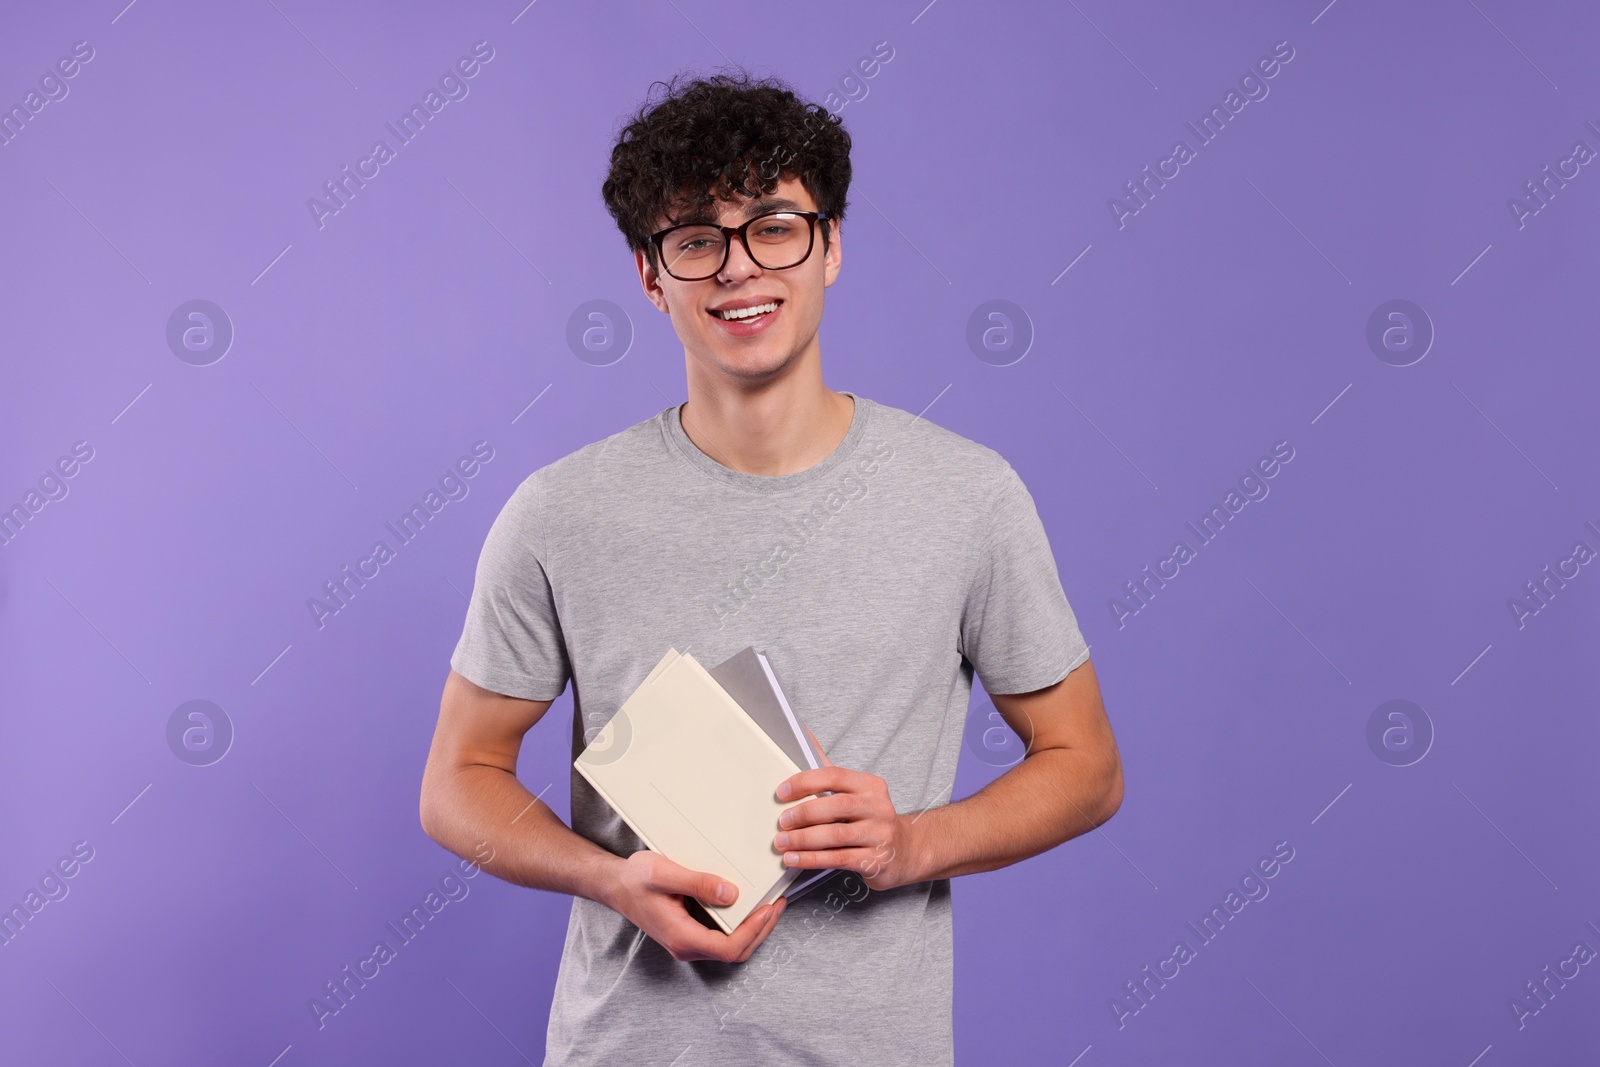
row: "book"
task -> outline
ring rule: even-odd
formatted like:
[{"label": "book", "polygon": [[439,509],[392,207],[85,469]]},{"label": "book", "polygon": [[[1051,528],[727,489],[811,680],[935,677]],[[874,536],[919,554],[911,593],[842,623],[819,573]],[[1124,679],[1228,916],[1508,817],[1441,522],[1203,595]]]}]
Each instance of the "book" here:
[{"label": "book", "polygon": [[708,668],[708,672],[741,707],[785,752],[801,769],[819,766],[807,737],[794,715],[764,656],[752,646],[747,647],[716,666]]},{"label": "book", "polygon": [[636,833],[645,846],[690,869],[714,873],[739,887],[738,897],[731,905],[699,905],[718,927],[730,934],[751,911],[777,899],[805,870],[786,867],[772,843],[781,811],[807,798],[780,803],[774,792],[779,782],[803,769],[693,656],[670,649],[574,761],[574,767]]},{"label": "book", "polygon": [[[749,646],[709,670],[712,676],[801,769],[815,769],[822,766],[809,737],[794,711],[765,652]],[[835,869],[803,870],[783,895],[793,900],[832,873]]]}]

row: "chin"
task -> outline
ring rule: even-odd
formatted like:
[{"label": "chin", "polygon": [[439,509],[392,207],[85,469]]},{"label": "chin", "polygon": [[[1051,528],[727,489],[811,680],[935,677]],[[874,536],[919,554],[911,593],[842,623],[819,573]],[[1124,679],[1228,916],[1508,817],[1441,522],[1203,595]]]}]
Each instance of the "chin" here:
[{"label": "chin", "polygon": [[763,345],[730,354],[725,349],[713,348],[708,354],[708,361],[723,373],[731,377],[753,380],[760,380],[768,378],[782,370],[793,361],[798,353],[787,347]]}]

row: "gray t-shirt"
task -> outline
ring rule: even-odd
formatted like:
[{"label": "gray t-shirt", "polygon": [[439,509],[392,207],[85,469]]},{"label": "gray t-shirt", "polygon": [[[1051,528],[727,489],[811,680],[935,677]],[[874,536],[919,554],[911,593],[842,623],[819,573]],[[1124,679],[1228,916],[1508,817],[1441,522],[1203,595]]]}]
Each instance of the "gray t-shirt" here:
[{"label": "gray t-shirt", "polygon": [[[702,452],[683,431],[677,406],[534,471],[515,491],[486,535],[465,626],[450,665],[483,688],[524,699],[553,700],[573,682],[572,757],[603,726],[670,646],[711,667],[749,644],[766,651],[797,713],[835,764],[885,778],[896,811],[911,812],[950,801],[974,669],[990,693],[1022,693],[1052,685],[1089,658],[1029,491],[1000,454],[907,412],[849,392],[855,411],[846,437],[826,459],[802,472],[766,477],[735,471]],[[747,963],[679,962],[621,915],[594,901],[574,896],[548,1024],[546,1064],[904,1064],[919,1067],[952,1063],[952,913],[948,878],[872,892],[854,872],[840,871],[797,898]],[[642,848],[640,840],[579,774],[570,774],[572,829],[620,857]]]}]

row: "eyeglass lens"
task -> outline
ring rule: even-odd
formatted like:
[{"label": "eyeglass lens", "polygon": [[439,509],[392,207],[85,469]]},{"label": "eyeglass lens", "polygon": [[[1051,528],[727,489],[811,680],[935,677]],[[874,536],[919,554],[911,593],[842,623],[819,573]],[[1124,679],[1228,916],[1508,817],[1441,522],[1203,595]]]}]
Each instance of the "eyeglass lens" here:
[{"label": "eyeglass lens", "polygon": [[[779,211],[753,220],[746,231],[750,255],[761,268],[772,270],[783,269],[797,265],[808,256],[812,240],[810,220],[804,216]],[[661,249],[668,272],[681,280],[699,280],[712,276],[722,265],[727,239],[720,229],[711,226],[691,224],[674,228],[662,237]]]}]

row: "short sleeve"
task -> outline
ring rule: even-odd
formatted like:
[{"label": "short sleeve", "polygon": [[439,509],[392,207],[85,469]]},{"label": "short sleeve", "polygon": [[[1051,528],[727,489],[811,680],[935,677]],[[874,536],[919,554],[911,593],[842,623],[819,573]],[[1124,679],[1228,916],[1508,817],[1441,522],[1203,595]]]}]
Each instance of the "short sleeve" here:
[{"label": "short sleeve", "polygon": [[481,550],[464,627],[451,658],[451,668],[480,687],[527,700],[553,700],[563,692],[571,674],[546,563],[537,471],[520,485],[493,522]]},{"label": "short sleeve", "polygon": [[961,621],[961,650],[990,694],[1026,693],[1053,685],[1089,658],[1088,647],[1063,590],[1047,536],[1030,493],[1015,470],[1007,463],[990,512],[987,533],[973,569]]}]

